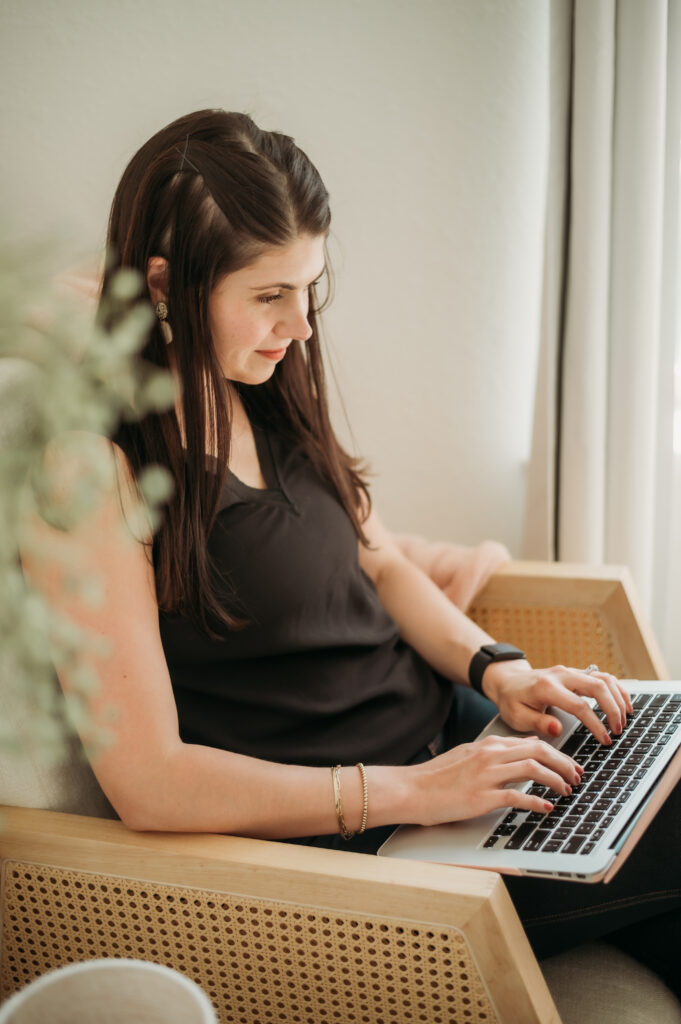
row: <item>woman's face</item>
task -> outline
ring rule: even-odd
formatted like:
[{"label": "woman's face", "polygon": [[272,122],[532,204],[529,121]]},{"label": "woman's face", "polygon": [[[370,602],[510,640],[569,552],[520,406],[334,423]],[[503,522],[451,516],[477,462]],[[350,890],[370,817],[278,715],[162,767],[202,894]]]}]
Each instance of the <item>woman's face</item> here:
[{"label": "woman's face", "polygon": [[225,377],[229,380],[250,384],[261,384],[270,378],[278,362],[285,358],[288,346],[294,338],[305,342],[312,333],[307,319],[310,287],[324,272],[324,236],[302,235],[288,245],[268,249],[250,265],[225,276],[214,289],[209,300],[210,327],[217,355]]}]

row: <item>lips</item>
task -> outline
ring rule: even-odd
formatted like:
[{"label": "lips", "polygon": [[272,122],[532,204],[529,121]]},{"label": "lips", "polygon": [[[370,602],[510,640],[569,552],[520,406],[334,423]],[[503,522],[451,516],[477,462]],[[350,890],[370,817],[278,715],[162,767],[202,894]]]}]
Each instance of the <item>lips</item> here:
[{"label": "lips", "polygon": [[283,358],[287,350],[287,346],[281,348],[270,350],[257,350],[257,353],[273,361],[277,361]]}]

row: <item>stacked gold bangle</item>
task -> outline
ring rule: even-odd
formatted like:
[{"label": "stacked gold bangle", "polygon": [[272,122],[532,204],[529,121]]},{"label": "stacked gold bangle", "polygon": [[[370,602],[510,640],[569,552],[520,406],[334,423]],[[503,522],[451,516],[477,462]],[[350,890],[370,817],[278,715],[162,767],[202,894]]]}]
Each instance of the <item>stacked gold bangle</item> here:
[{"label": "stacked gold bangle", "polygon": [[365,832],[367,823],[368,807],[368,786],[366,768],[361,762],[355,766],[359,769],[362,781],[363,807],[360,827],[357,832],[350,831],[346,825],[342,809],[340,779],[340,771],[342,766],[339,764],[331,768],[334,794],[335,809],[340,833],[344,840],[348,840]]}]

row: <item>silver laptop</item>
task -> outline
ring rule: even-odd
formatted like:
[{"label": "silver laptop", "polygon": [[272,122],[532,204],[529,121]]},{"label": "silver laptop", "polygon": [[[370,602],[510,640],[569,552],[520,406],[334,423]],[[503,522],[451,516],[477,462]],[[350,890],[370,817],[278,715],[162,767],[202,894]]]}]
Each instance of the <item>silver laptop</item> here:
[{"label": "silver laptop", "polygon": [[[681,681],[649,682],[628,682],[634,709],[622,734],[609,747],[599,743],[577,718],[556,709],[551,710],[563,723],[563,735],[548,742],[572,756],[586,770],[581,783],[570,796],[560,796],[546,787],[532,782],[513,784],[517,788],[551,800],[555,809],[546,814],[504,808],[470,820],[429,827],[401,825],[379,849],[379,856],[414,859],[491,869],[503,873],[568,879],[586,882],[611,881],[681,775]],[[520,736],[496,717],[480,735]],[[595,713],[605,722],[605,715],[597,708]]]}]

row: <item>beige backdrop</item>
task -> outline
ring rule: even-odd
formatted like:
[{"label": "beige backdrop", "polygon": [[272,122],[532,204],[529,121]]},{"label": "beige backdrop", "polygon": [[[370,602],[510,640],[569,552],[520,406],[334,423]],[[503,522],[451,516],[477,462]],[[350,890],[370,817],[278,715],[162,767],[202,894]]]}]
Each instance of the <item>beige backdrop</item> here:
[{"label": "beige backdrop", "polygon": [[210,105],[247,110],[264,126],[291,133],[316,162],[332,193],[334,214],[332,248],[337,284],[327,332],[356,447],[372,462],[376,504],[391,527],[471,542],[496,536],[520,556],[541,308],[541,274],[548,150],[549,18],[566,5],[558,0],[298,0],[162,0],[3,0],[0,11],[2,221],[11,233],[35,234],[57,225],[70,227],[83,256],[101,247],[111,195],[128,157],[155,130],[183,112]]}]

